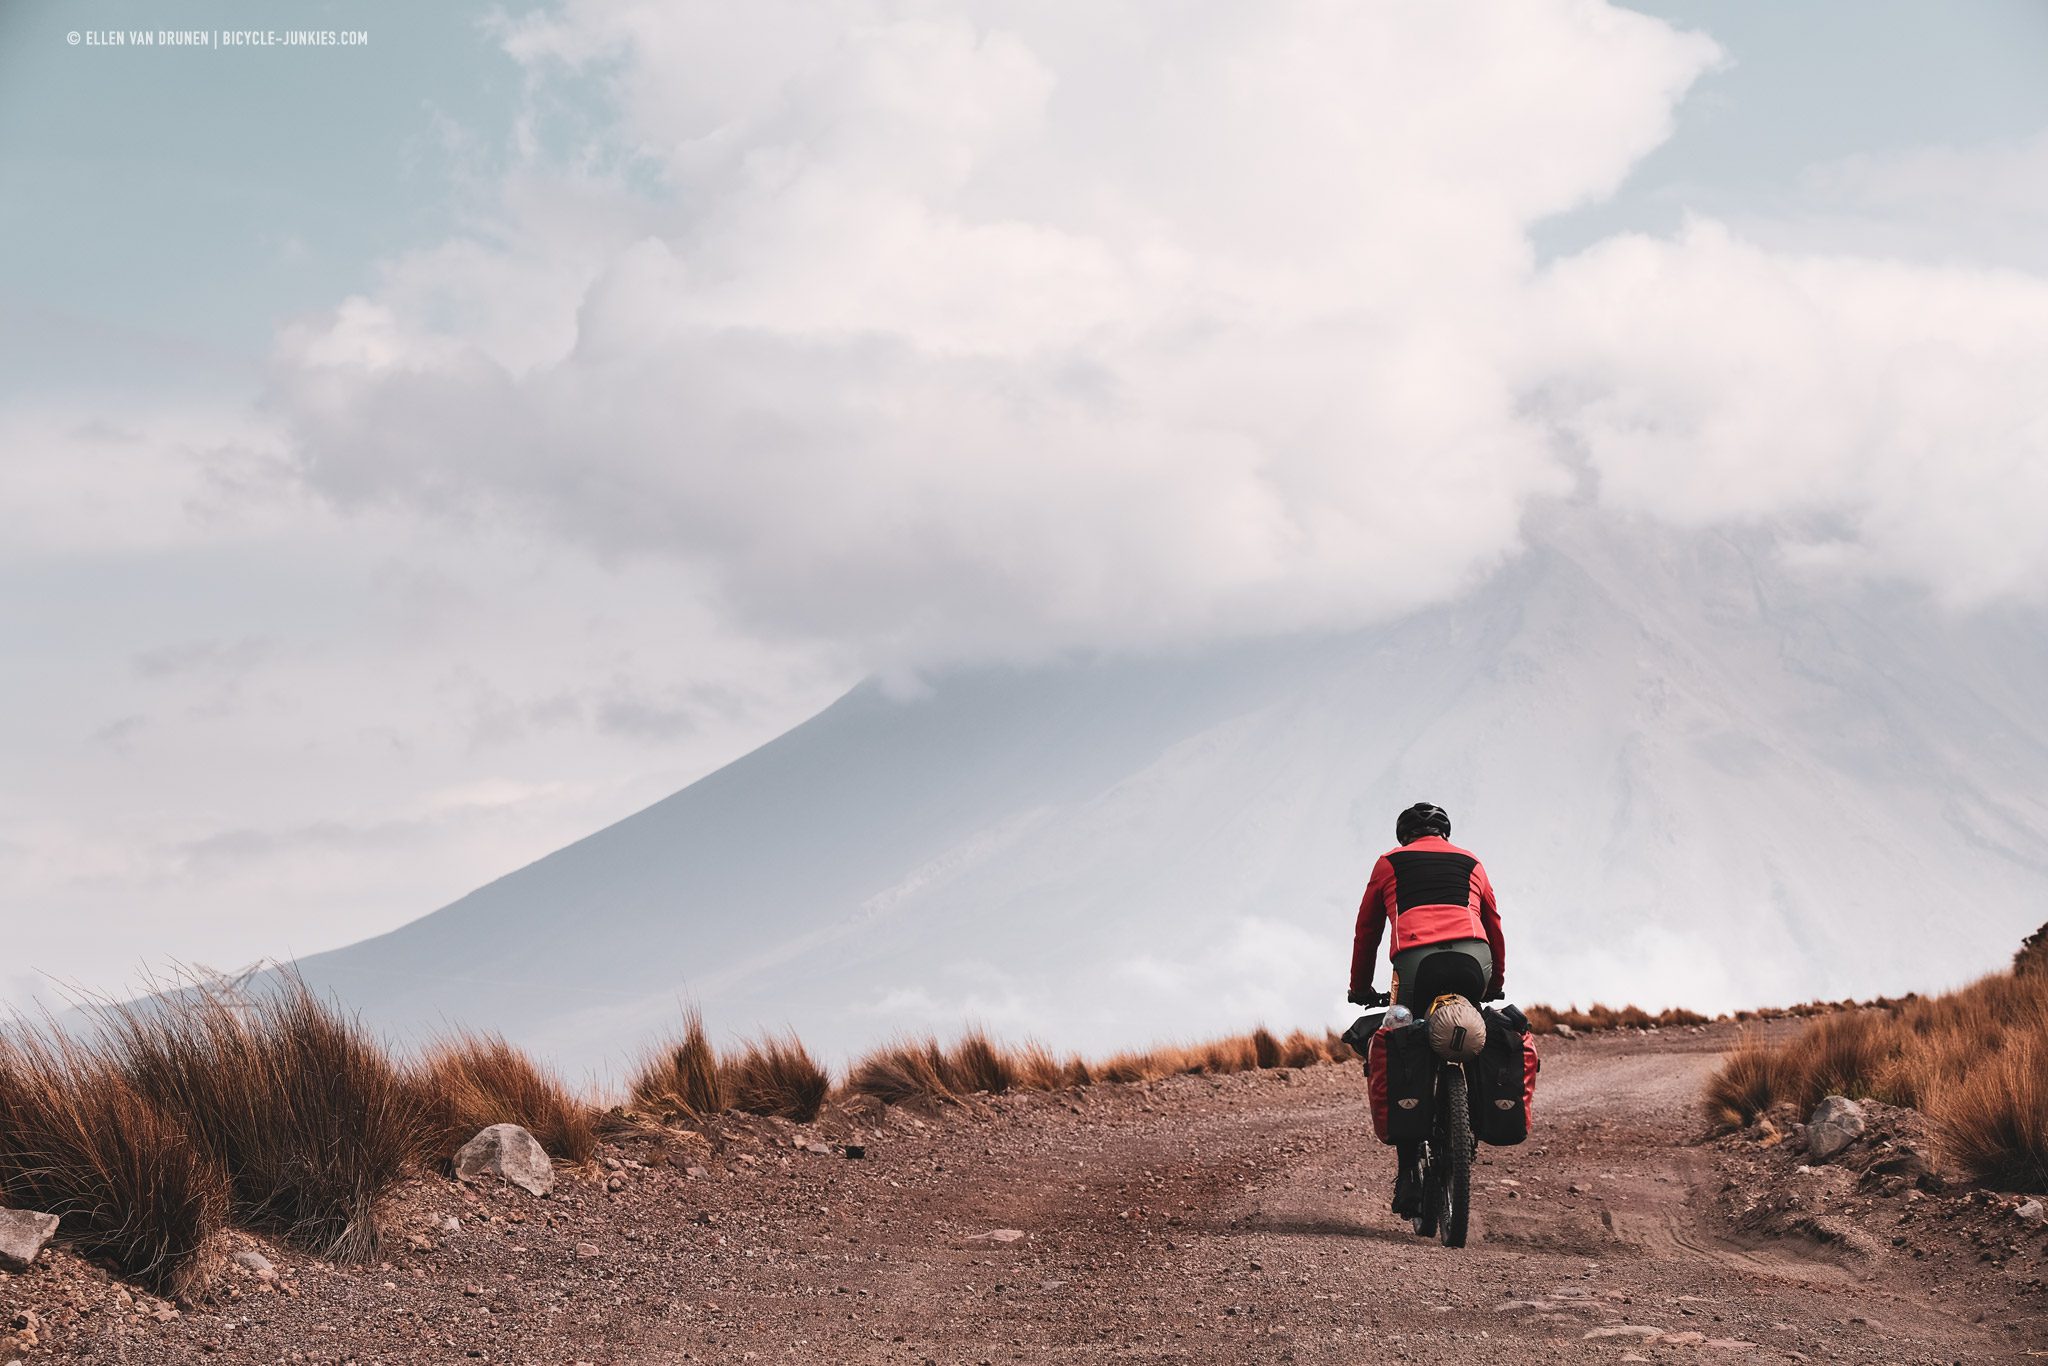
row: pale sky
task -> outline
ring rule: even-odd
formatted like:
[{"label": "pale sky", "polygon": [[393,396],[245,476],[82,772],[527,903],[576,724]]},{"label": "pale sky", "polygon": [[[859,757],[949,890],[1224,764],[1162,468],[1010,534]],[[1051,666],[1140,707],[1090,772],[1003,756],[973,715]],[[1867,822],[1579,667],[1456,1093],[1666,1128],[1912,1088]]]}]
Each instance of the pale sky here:
[{"label": "pale sky", "polygon": [[[1954,605],[2039,600],[2048,545],[2048,11],[2035,3],[1474,3],[706,4],[576,0],[550,6],[230,0],[0,0],[0,790],[0,999],[23,1004],[56,981],[115,991],[153,964],[304,954],[388,929],[663,795],[798,721],[866,673],[1180,643],[1355,624],[1457,591],[1514,553],[1523,508],[1589,481],[1603,503],[1679,521],[1780,525],[1796,547]],[[363,47],[144,48],[96,41],[147,21],[152,29],[363,29]]]}]

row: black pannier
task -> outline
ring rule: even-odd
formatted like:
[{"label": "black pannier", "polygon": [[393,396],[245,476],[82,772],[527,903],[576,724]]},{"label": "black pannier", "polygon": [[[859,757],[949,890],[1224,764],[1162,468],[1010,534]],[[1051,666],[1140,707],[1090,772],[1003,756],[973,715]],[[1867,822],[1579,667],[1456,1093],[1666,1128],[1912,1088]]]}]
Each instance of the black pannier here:
[{"label": "black pannier", "polygon": [[1367,1067],[1376,1130],[1381,1142],[1393,1144],[1413,1142],[1428,1138],[1432,1123],[1437,1062],[1428,1040],[1426,1024],[1416,1022],[1405,1026],[1382,1030],[1373,1036]]},{"label": "black pannier", "polygon": [[1528,1134],[1534,1085],[1539,1064],[1532,1039],[1518,1010],[1508,1013],[1489,1008],[1483,1011],[1487,1026],[1487,1040],[1479,1058],[1467,1067],[1471,1080],[1472,1120],[1475,1137],[1489,1145],[1510,1146],[1524,1142]]}]

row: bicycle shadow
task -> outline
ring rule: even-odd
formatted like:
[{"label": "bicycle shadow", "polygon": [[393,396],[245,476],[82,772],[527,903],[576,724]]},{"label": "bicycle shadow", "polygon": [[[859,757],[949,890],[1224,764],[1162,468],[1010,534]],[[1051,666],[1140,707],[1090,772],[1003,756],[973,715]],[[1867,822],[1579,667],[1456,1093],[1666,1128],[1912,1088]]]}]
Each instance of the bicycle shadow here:
[{"label": "bicycle shadow", "polygon": [[1239,1227],[1245,1231],[1288,1236],[1323,1237],[1410,1244],[1416,1242],[1416,1236],[1408,1229],[1396,1229],[1345,1218],[1325,1216],[1282,1216],[1278,1217],[1256,1217],[1243,1221]]}]

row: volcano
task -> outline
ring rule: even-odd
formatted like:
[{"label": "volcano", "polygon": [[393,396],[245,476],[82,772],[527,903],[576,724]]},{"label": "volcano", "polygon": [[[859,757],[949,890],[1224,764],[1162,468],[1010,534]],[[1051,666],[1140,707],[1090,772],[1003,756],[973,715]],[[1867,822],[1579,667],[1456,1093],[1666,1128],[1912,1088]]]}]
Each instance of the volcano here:
[{"label": "volcano", "polygon": [[1692,532],[1561,508],[1530,527],[1524,549],[1457,601],[1365,630],[1186,652],[938,672],[908,695],[868,682],[783,736],[665,799],[390,933],[303,961],[306,978],[401,1038],[453,1025],[494,1029],[572,1069],[615,1069],[690,1003],[722,1034],[791,1028],[831,1058],[900,1032],[979,1022],[1006,1036],[1093,1050],[1239,1028],[1340,1019],[1355,903],[1398,809],[1420,799],[1448,807],[1457,839],[1485,859],[1501,897],[1512,999],[1722,1007],[1940,987],[1995,968],[2048,902],[2048,632],[2032,612],[1964,612],[1789,560],[1766,533]]}]

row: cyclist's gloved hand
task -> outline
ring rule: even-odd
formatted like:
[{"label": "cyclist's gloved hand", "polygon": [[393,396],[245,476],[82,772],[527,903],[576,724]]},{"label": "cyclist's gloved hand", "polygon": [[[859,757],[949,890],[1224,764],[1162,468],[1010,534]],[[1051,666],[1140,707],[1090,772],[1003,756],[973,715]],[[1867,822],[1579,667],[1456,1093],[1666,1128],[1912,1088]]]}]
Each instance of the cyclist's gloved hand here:
[{"label": "cyclist's gloved hand", "polygon": [[1367,1007],[1382,1007],[1388,1005],[1390,998],[1386,993],[1376,991],[1368,987],[1362,991],[1355,990],[1348,993],[1347,999],[1350,1003]]},{"label": "cyclist's gloved hand", "polygon": [[1505,999],[1504,986],[1496,985],[1490,989],[1488,993],[1483,999],[1483,1003],[1489,1003]]}]

